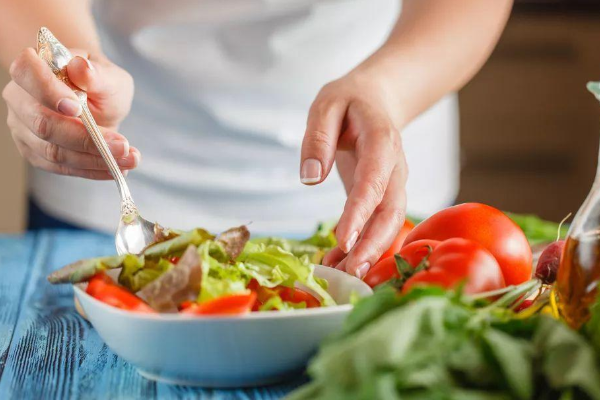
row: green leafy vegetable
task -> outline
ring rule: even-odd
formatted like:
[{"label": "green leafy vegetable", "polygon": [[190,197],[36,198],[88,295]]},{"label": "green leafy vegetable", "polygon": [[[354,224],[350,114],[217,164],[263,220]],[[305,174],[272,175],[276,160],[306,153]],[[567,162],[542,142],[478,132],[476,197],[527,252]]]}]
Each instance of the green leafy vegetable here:
[{"label": "green leafy vegetable", "polygon": [[446,292],[436,288],[416,288],[405,295],[400,295],[388,286],[359,302],[347,320],[343,332],[325,343],[308,367],[312,382],[290,395],[289,400],[314,399],[500,399],[600,399],[600,369],[592,347],[582,336],[562,323],[546,315],[540,314],[521,320],[509,309],[473,300],[458,293]]},{"label": "green leafy vegetable", "polygon": [[201,229],[195,229],[190,231],[181,233],[180,235],[168,240],[167,240],[151,245],[144,250],[143,255],[148,259],[164,257],[168,256],[179,255],[190,245],[198,246],[208,240],[213,240],[215,237],[205,230]]},{"label": "green leafy vegetable", "polygon": [[238,267],[250,276],[258,281],[259,285],[271,288],[278,285],[283,285],[289,287],[293,287],[295,283],[300,283],[317,294],[321,299],[322,304],[328,306],[336,303],[326,290],[327,289],[325,281],[314,276],[314,267],[309,261],[307,255],[299,258],[277,246],[260,244],[248,243],[246,247],[238,259]]},{"label": "green leafy vegetable", "polygon": [[162,258],[157,261],[153,260],[145,262],[144,257],[131,256],[125,258],[118,280],[120,284],[124,286],[134,293],[137,292],[166,272],[175,266],[170,262]]},{"label": "green leafy vegetable", "polygon": [[293,254],[298,257],[307,256],[311,263],[320,264],[326,252],[337,245],[337,241],[333,229],[336,222],[320,223],[315,233],[309,238],[302,240],[286,239],[274,237],[260,238],[252,239],[250,242],[254,244],[262,244],[266,246],[276,246],[280,247],[284,250]]},{"label": "green leafy vegetable", "polygon": [[270,298],[260,307],[260,311],[278,310],[282,311],[286,310],[301,309],[306,309],[306,303],[304,302],[295,303],[283,301],[279,295]]},{"label": "green leafy vegetable", "polygon": [[200,246],[198,253],[201,261],[202,269],[202,280],[198,297],[199,302],[207,301],[219,297],[236,293],[241,293],[248,292],[246,288],[249,278],[235,265],[221,262],[213,256],[219,253],[217,249],[221,247],[218,243],[210,241]]},{"label": "green leafy vegetable", "polygon": [[111,256],[77,261],[51,273],[48,277],[48,281],[54,284],[65,283],[80,283],[88,280],[97,273],[112,269],[120,268],[125,258],[137,257],[130,255],[125,255],[121,256]]},{"label": "green leafy vegetable", "polygon": [[544,220],[534,215],[526,214],[518,214],[509,212],[505,212],[523,231],[531,245],[534,245],[551,242],[557,240],[557,234],[562,240],[566,237],[568,230],[568,226],[564,225],[560,228],[560,235],[559,232],[559,223]]}]

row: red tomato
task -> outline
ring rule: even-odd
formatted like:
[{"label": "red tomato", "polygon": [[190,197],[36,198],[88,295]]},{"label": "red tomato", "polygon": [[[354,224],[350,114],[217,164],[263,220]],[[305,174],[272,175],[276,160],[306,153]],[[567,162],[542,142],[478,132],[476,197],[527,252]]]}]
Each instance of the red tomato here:
[{"label": "red tomato", "polygon": [[415,226],[410,220],[406,219],[402,227],[395,238],[388,250],[384,252],[378,261],[379,262],[395,254],[399,253],[400,250],[407,236],[412,230]]},{"label": "red tomato", "polygon": [[[364,278],[364,282],[373,287],[377,286],[394,278],[399,278],[400,276],[396,263],[395,257],[392,255],[377,262],[368,272]],[[418,265],[423,258],[429,254],[432,249],[435,249],[440,242],[432,240],[419,240],[421,241],[414,242],[412,247],[416,247],[414,251],[410,249],[401,253],[401,256],[406,258],[407,262],[414,267]]]},{"label": "red tomato", "polygon": [[102,292],[104,288],[108,285],[114,285],[113,280],[103,272],[98,273],[91,278],[86,289],[86,292],[93,297]]},{"label": "red tomato", "polygon": [[213,299],[200,304],[195,303],[182,310],[180,313],[198,315],[238,315],[250,312],[256,300],[256,293],[251,291],[249,294],[234,294]]},{"label": "red tomato", "polygon": [[416,226],[407,236],[404,246],[421,239],[444,240],[452,238],[462,238],[475,241],[487,249],[496,259],[502,271],[506,285],[513,285],[519,284],[530,279],[532,272],[532,253],[528,242],[522,230],[507,216],[498,209],[483,204],[473,203],[465,203],[445,209],[433,215]]},{"label": "red tomato", "polygon": [[130,311],[145,313],[155,313],[155,311],[138,297],[117,285],[104,273],[98,273],[90,281],[86,290],[87,293],[98,300],[117,308]]},{"label": "red tomato", "polygon": [[305,291],[297,288],[291,288],[279,286],[277,291],[282,300],[293,303],[299,303],[304,302],[307,308],[311,308],[320,307],[320,301],[312,295]]},{"label": "red tomato", "polygon": [[257,293],[257,299],[252,311],[259,311],[259,308],[272,297],[279,295],[283,301],[298,303],[305,302],[307,308],[320,307],[320,303],[318,299],[306,291],[296,288],[290,288],[283,286],[277,286],[273,288],[267,288],[259,285],[256,280],[252,279],[247,288]]},{"label": "red tomato", "polygon": [[195,304],[195,302],[188,300],[186,300],[181,303],[178,308],[180,312],[181,311],[185,309],[190,307]]},{"label": "red tomato", "polygon": [[[505,281],[499,264],[491,253],[481,245],[471,240],[456,238],[452,238],[439,243],[431,253],[427,261],[429,266],[421,271],[417,272],[405,281],[402,291],[406,292],[416,285],[434,285],[446,288],[452,288],[464,282],[464,292],[468,294],[480,293],[505,287]],[[429,250],[423,252],[423,244],[415,242],[405,246],[400,253],[408,262],[411,266],[416,267],[423,259]]]},{"label": "red tomato", "polygon": [[180,258],[181,257],[175,256],[172,257],[167,260],[173,264],[177,264],[179,262]]}]

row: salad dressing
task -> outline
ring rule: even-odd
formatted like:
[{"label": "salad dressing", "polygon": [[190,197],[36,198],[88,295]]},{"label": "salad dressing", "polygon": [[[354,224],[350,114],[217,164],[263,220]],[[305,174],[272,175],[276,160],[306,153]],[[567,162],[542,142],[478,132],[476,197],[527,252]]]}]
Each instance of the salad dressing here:
[{"label": "salad dressing", "polygon": [[[558,294],[558,307],[562,316],[572,328],[579,329],[590,317],[589,307],[595,302],[598,283],[600,279],[600,155],[599,164],[594,183],[588,196],[577,213],[570,228],[557,277],[556,289]],[[600,101],[600,83],[590,81],[588,88]]]}]

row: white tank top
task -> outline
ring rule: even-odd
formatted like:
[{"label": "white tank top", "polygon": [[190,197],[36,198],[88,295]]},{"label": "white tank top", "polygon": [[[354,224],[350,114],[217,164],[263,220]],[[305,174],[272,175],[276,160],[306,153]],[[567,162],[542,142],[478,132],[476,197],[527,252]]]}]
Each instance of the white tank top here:
[{"label": "white tank top", "polygon": [[[343,209],[345,194],[337,172],[333,171],[325,183],[310,188],[299,182],[299,155],[309,107],[321,87],[351,70],[382,44],[400,12],[399,0],[174,0],[96,0],[94,11],[104,50],[110,59],[130,72],[134,78],[136,90],[131,112],[119,129],[142,154],[142,164],[127,177],[134,198],[143,215],[164,225],[185,229],[198,226],[217,231],[239,224],[252,222],[251,231],[260,234],[305,234],[313,229],[317,221],[337,218]],[[410,170],[408,185],[408,209],[412,214],[425,215],[451,203],[456,195],[458,184],[458,128],[456,95],[449,95],[417,119],[402,133]],[[37,170],[32,172],[31,189],[34,198],[44,210],[56,217],[93,229],[113,231],[118,223],[119,199],[113,182],[99,182],[54,175]]]}]

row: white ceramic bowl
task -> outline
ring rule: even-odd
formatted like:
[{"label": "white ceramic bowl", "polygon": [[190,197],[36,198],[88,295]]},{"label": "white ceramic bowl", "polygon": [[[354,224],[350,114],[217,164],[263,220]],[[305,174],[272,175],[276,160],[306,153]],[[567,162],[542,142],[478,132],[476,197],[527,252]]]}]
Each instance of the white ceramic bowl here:
[{"label": "white ceramic bowl", "polygon": [[269,384],[283,379],[301,370],[324,338],[341,328],[343,321],[352,308],[348,301],[353,290],[360,296],[368,296],[373,292],[364,282],[341,271],[317,265],[314,274],[329,281],[329,292],[339,305],[323,308],[253,313],[237,317],[189,317],[175,314],[151,315],[137,314],[120,310],[96,300],[79,287],[75,287],[75,293],[88,318],[107,345],[118,355],[135,366],[141,375],[149,379],[175,384],[209,387],[242,387]]}]

